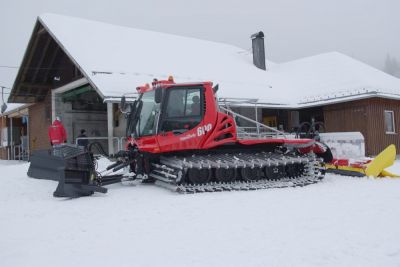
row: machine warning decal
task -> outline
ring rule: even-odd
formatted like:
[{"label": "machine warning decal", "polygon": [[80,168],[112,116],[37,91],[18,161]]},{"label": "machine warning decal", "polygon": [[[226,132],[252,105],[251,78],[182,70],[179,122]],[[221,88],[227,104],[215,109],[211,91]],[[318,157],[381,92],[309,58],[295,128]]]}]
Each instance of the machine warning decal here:
[{"label": "machine warning decal", "polygon": [[183,141],[196,137],[196,135],[195,134],[191,134],[180,138],[181,141]]},{"label": "machine warning decal", "polygon": [[210,122],[209,124],[202,126],[201,125],[198,129],[197,127],[197,136],[201,136],[206,134],[206,133],[212,129],[212,125]]}]

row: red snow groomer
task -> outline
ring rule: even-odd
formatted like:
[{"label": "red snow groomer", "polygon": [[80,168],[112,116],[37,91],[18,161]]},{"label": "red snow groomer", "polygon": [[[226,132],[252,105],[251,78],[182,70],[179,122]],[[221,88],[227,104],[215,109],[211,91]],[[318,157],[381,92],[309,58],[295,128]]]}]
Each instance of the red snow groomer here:
[{"label": "red snow groomer", "polygon": [[[97,171],[96,157],[89,151],[78,146],[63,144],[51,150],[37,150],[32,155],[28,175],[33,178],[57,180],[59,183],[53,195],[57,197],[74,197],[87,196],[97,192],[108,192],[104,185],[133,180],[158,184],[178,192],[187,193],[239,190],[248,190],[300,186],[316,183],[323,178],[325,171],[323,162],[330,162],[332,158],[331,150],[326,146],[312,139],[302,139],[291,136],[234,112],[225,104],[220,106],[216,97],[217,86],[213,87],[211,82],[176,84],[172,78],[167,81],[159,81],[137,88],[139,95],[136,101],[127,105],[124,96],[121,101],[121,110],[125,113],[127,120],[126,135],[128,139],[125,150],[117,153],[117,160],[103,171]],[[125,175],[116,172],[129,166],[130,173]]]},{"label": "red snow groomer", "polygon": [[[321,161],[329,162],[332,158],[329,148],[311,139],[298,139],[286,136],[284,133],[234,112],[227,106],[219,106],[216,97],[217,86],[213,87],[211,82],[188,83],[176,84],[171,77],[166,81],[156,81],[149,85],[138,87],[139,97],[134,103],[127,105],[123,96],[121,104],[122,109],[128,116],[127,132],[128,142],[120,164],[129,166],[135,177],[147,182],[153,182],[179,192],[206,192],[228,190],[246,190],[281,187],[301,186],[317,182],[325,176]],[[239,119],[255,125],[250,132],[250,127],[239,127],[236,122]]]}]

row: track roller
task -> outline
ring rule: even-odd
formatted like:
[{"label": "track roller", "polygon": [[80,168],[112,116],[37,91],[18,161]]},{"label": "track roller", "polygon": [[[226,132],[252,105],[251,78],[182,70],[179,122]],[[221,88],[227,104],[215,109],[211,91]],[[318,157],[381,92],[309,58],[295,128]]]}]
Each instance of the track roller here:
[{"label": "track roller", "polygon": [[275,180],[283,178],[286,174],[285,170],[285,166],[281,165],[277,166],[266,166],[264,170],[266,178],[270,180]]},{"label": "track roller", "polygon": [[189,183],[196,184],[204,184],[209,182],[211,178],[211,169],[205,168],[200,169],[194,168],[190,168],[187,172],[187,178],[189,182]]},{"label": "track roller", "polygon": [[286,173],[289,178],[293,178],[297,176],[298,172],[297,169],[297,165],[295,164],[289,164],[285,166],[285,169]]},{"label": "track roller", "polygon": [[214,172],[216,181],[219,182],[230,182],[235,180],[237,175],[236,169],[234,168],[216,168]]},{"label": "track roller", "polygon": [[298,163],[296,164],[295,165],[296,173],[296,177],[298,177],[303,175],[305,171],[305,167],[304,164]]},{"label": "track roller", "polygon": [[240,172],[241,172],[242,179],[246,181],[255,181],[260,179],[262,175],[262,171],[260,168],[256,167],[244,167],[246,168],[241,168]]}]

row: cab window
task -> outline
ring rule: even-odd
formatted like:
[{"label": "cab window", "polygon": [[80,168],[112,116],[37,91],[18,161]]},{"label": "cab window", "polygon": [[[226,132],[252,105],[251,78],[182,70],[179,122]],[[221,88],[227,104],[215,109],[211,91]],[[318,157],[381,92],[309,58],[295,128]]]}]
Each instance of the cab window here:
[{"label": "cab window", "polygon": [[173,89],[174,88],[167,90],[167,94],[168,94],[161,126],[161,131],[173,131],[177,133],[182,133],[193,128],[200,123],[203,114],[202,109],[203,98],[202,95],[202,88],[179,88]]},{"label": "cab window", "polygon": [[154,135],[154,128],[156,119],[156,115],[159,109],[159,104],[156,104],[154,100],[154,91],[150,91],[143,94],[141,100],[143,104],[140,114],[138,124],[136,125],[137,129],[136,130],[139,135],[139,136]]}]

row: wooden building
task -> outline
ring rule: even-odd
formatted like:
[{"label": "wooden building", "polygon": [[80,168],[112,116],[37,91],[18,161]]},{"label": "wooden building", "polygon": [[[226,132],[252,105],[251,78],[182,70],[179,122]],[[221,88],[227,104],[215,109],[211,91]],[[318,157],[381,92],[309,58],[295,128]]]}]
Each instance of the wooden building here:
[{"label": "wooden building", "polygon": [[[60,116],[67,130],[69,143],[75,143],[80,129],[85,128],[89,136],[104,141],[106,149],[112,154],[120,149],[125,133],[125,118],[118,110],[118,103],[123,94],[134,99],[137,86],[150,82],[155,78],[165,79],[172,74],[177,82],[212,81],[219,84],[218,99],[221,103],[267,125],[289,131],[301,123],[314,118],[325,123],[326,131],[360,131],[365,136],[367,155],[375,155],[391,142],[399,146],[399,128],[400,80],[340,53],[335,52],[327,53],[279,64],[266,61],[262,69],[255,67],[247,51],[230,45],[107,24],[99,22],[51,14],[45,14],[38,17],[9,98],[9,102],[31,104],[28,109],[29,124],[27,128],[30,150],[50,148],[46,130],[56,116]],[[261,32],[251,38],[263,38]]]},{"label": "wooden building", "polygon": [[4,113],[0,114],[0,159],[7,159],[24,160],[28,159],[29,147],[28,141],[29,131],[29,126],[28,111],[29,105],[17,104],[8,104],[8,106]]},{"label": "wooden building", "polygon": [[[282,109],[270,108],[259,108],[260,121],[269,126],[283,129],[287,132],[296,133],[299,125],[304,122],[311,122],[312,118],[317,122],[322,122],[324,126],[321,132],[361,132],[365,140],[366,155],[373,156],[378,154],[389,145],[393,144],[400,149],[400,99],[391,99],[378,96],[374,93],[368,98],[354,100],[354,96],[350,101],[345,101],[333,104],[322,103],[318,106],[301,108],[297,107],[290,107]],[[250,108],[246,108],[248,114],[256,112]]]},{"label": "wooden building", "polygon": [[366,153],[369,155],[376,155],[381,152],[384,148],[391,144],[395,144],[400,149],[400,100],[396,100],[376,97],[362,100],[353,101],[337,104],[324,106],[323,109],[326,131],[331,132],[341,132],[358,131],[362,133],[365,139],[366,147]]}]

